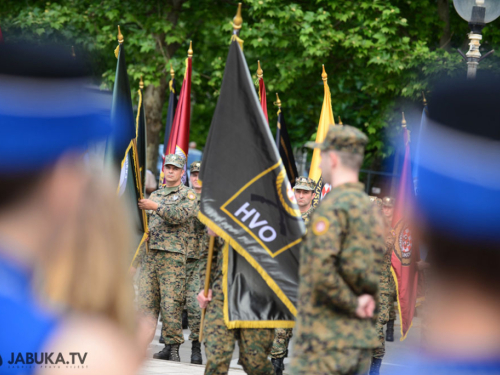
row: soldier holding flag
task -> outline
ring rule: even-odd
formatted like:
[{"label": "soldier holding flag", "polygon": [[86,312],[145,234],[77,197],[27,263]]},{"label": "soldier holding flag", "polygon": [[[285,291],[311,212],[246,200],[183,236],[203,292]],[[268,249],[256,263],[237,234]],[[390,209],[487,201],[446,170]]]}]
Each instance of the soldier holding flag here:
[{"label": "soldier holding flag", "polygon": [[188,222],[197,212],[196,193],[191,189],[186,187],[180,182],[184,173],[185,159],[178,155],[170,154],[165,159],[165,179],[167,184],[165,188],[155,191],[149,199],[143,199],[139,201],[139,209],[149,210],[149,252],[143,256],[141,276],[139,282],[139,309],[148,319],[147,331],[143,334],[148,337],[149,341],[153,339],[159,314],[161,314],[165,330],[164,339],[165,347],[161,353],[163,358],[179,362],[179,347],[184,341],[181,322],[182,304],[184,297],[186,270],[186,254],[188,230]]}]

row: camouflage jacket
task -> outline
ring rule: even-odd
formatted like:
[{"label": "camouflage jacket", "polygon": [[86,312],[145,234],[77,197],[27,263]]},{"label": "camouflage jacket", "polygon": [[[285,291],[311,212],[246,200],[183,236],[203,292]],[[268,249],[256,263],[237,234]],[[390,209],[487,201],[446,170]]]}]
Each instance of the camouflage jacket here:
[{"label": "camouflage jacket", "polygon": [[[210,279],[210,287],[213,297],[223,301],[222,273],[223,263],[223,250],[225,242],[220,236],[215,238],[214,246]],[[207,233],[203,238],[202,243],[199,265],[200,283],[200,289],[204,290],[206,276],[209,245],[209,240],[210,238]]]},{"label": "camouflage jacket", "polygon": [[303,356],[316,350],[320,352],[335,348],[375,348],[378,344],[375,326],[375,319],[361,319],[356,317],[357,297],[362,294],[370,294],[378,301],[379,276],[384,252],[384,223],[381,214],[375,210],[369,198],[363,191],[363,183],[347,183],[332,189],[312,214],[310,223],[301,251],[300,260],[296,346],[294,350],[298,356]]},{"label": "camouflage jacket", "polygon": [[312,205],[311,206],[306,212],[302,213],[301,214],[302,219],[303,219],[306,226],[308,225],[310,218],[311,215],[314,209]]},{"label": "camouflage jacket", "polygon": [[156,191],[151,194],[150,199],[159,205],[157,210],[148,212],[149,228],[149,248],[152,249],[186,254],[187,250],[187,239],[189,235],[190,224],[189,222],[193,217],[197,215],[198,209],[197,201],[195,192],[191,189],[180,183],[177,189],[170,191],[164,188]]},{"label": "camouflage jacket", "polygon": [[[189,232],[187,239],[187,259],[199,259],[204,235],[206,234],[206,229],[204,224],[195,216],[190,219],[189,222],[190,227]],[[201,195],[196,192],[197,198],[197,209],[199,210],[200,203],[200,199]]]},{"label": "camouflage jacket", "polygon": [[392,275],[391,268],[391,259],[393,251],[395,239],[391,232],[386,236],[385,243],[386,246],[380,279],[380,293],[392,295],[395,291],[395,283]]}]

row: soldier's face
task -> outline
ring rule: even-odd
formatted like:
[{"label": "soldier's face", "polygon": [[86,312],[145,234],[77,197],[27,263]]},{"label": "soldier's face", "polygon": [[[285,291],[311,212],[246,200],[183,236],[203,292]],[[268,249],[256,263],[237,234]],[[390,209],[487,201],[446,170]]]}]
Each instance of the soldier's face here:
[{"label": "soldier's face", "polygon": [[184,173],[184,170],[173,165],[169,164],[165,166],[165,178],[168,183],[172,184],[179,183]]},{"label": "soldier's face", "polygon": [[191,186],[196,189],[201,189],[201,187],[198,181],[199,173],[200,172],[191,172],[190,177]]},{"label": "soldier's face", "polygon": [[391,218],[392,217],[394,208],[393,207],[383,206],[382,209],[384,214],[387,218]]},{"label": "soldier's face", "polygon": [[312,191],[300,189],[295,189],[294,192],[297,203],[299,207],[305,207],[309,206],[314,196],[314,192]]}]

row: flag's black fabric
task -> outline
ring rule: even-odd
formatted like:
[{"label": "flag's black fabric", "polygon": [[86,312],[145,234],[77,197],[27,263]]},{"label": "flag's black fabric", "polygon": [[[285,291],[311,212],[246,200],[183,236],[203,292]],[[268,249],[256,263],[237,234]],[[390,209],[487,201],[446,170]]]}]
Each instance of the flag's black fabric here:
[{"label": "flag's black fabric", "polygon": [[288,132],[284,117],[283,111],[280,106],[278,113],[278,119],[276,139],[276,144],[278,149],[285,168],[287,175],[292,187],[295,185],[295,180],[298,176],[298,172],[296,166]]},{"label": "flag's black fabric", "polygon": [[164,144],[164,155],[168,147],[169,139],[173,122],[175,115],[175,111],[177,107],[177,101],[178,101],[175,89],[175,80],[176,79],[172,78],[169,84],[170,93],[169,102],[166,121],[165,129]]},{"label": "flag's black fabric", "polygon": [[146,148],[147,142],[146,121],[144,109],[144,101],[143,90],[140,88],[139,93],[140,97],[137,118],[137,139],[137,146],[138,162],[139,172],[141,177],[141,181],[142,189],[145,189],[145,182],[147,166],[146,165]]},{"label": "flag's black fabric", "polygon": [[305,230],[286,172],[259,103],[244,56],[237,42],[232,41],[228,57],[220,95],[207,140],[200,176],[203,186],[199,218],[219,235],[226,240],[224,269],[225,297],[225,322],[228,328],[264,328],[293,327],[296,310],[298,279],[299,245]]},{"label": "flag's black fabric", "polygon": [[123,44],[119,44],[119,49],[113,94],[113,100],[111,114],[111,118],[113,126],[113,131],[112,136],[107,146],[107,151],[108,155],[111,159],[112,165],[118,170],[120,169],[122,162],[125,157],[127,149],[132,139],[136,138],[136,128],[135,124],[132,104],[130,87],[127,73],[127,69],[125,59],[125,52]]}]

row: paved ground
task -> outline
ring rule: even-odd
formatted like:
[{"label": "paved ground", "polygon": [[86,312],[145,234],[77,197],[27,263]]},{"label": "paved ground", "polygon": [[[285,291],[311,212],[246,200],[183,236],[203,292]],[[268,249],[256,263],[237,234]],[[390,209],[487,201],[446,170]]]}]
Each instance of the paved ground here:
[{"label": "paved ground", "polygon": [[[186,342],[181,346],[180,351],[181,363],[177,363],[166,361],[152,359],[152,355],[161,350],[163,346],[158,343],[160,335],[160,326],[158,326],[154,341],[150,345],[148,352],[148,358],[139,374],[140,375],[166,374],[171,375],[175,374],[200,375],[204,373],[204,366],[194,365],[189,364],[190,358],[191,343],[187,339],[189,335],[189,330],[184,330],[184,335]],[[404,370],[405,364],[420,342],[420,321],[415,317],[413,325],[405,341],[400,342],[400,327],[397,322],[395,328],[395,341],[391,343],[386,343],[386,354],[384,358],[381,370],[381,375],[394,375],[401,374]],[[238,355],[238,348],[236,348],[230,368],[229,374],[243,374],[241,367],[237,365]],[[285,373],[287,373],[288,365],[291,359],[285,358]],[[206,363],[206,359],[203,346],[202,344],[203,361]]]}]

